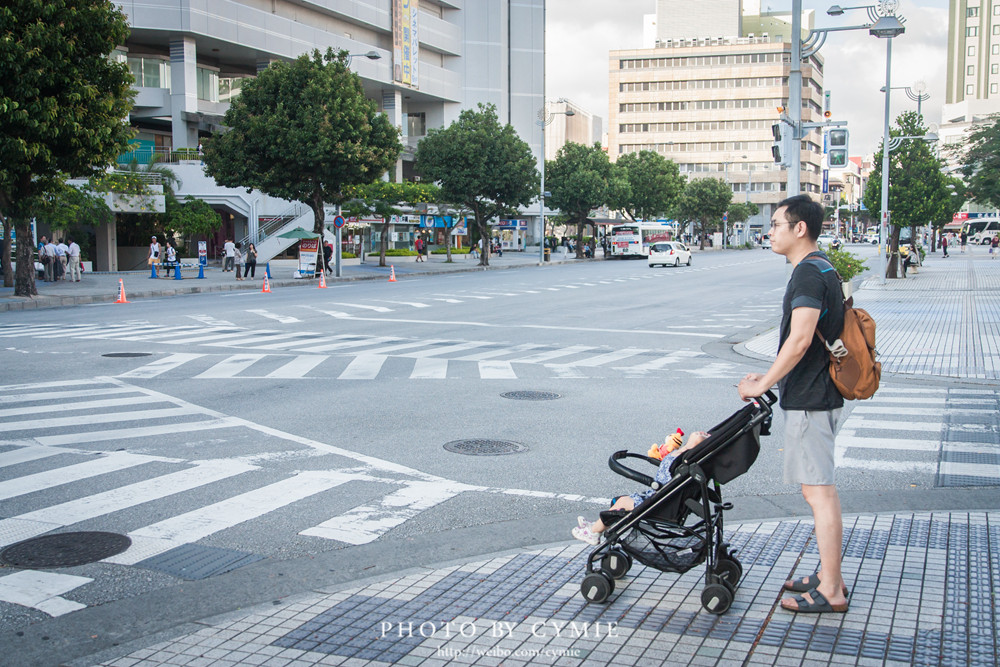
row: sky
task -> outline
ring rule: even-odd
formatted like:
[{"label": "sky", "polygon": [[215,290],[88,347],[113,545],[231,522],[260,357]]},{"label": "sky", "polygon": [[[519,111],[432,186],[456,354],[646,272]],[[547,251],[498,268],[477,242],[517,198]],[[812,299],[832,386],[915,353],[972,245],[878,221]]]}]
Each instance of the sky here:
[{"label": "sky", "polygon": [[[608,115],[608,55],[611,50],[642,47],[643,15],[655,13],[656,0],[546,0],[546,98],[553,100],[564,97],[603,119],[606,132]],[[880,90],[885,85],[886,41],[870,36],[866,30],[831,32],[819,54],[825,59],[824,86],[831,91],[832,120],[848,120],[850,133],[850,154],[855,155],[873,153],[881,142],[884,113],[884,98]],[[919,81],[925,82],[930,98],[921,105],[927,123],[940,123],[945,91],[947,54],[947,0],[903,0],[896,13],[905,19],[906,33],[892,40],[891,86],[913,86]],[[826,16],[826,8],[838,3],[803,0],[804,9],[816,9],[815,28],[867,24],[867,13],[854,10],[838,17]],[[903,89],[892,92],[890,117],[916,109],[916,102],[910,100]],[[791,0],[762,0],[762,5],[774,11],[791,11]]]}]

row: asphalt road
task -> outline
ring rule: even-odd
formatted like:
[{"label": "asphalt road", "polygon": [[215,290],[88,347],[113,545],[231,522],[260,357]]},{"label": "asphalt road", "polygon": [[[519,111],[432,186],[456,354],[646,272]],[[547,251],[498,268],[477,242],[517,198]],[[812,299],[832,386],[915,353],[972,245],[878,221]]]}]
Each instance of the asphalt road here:
[{"label": "asphalt road", "polygon": [[[9,314],[0,323],[0,355],[5,370],[0,405],[0,546],[52,531],[105,531],[130,535],[132,548],[99,562],[57,570],[76,579],[52,585],[60,614],[44,603],[14,604],[0,582],[0,645],[16,646],[25,664],[69,659],[209,616],[315,587],[568,538],[576,514],[593,515],[610,498],[636,486],[608,470],[607,458],[619,448],[642,452],[676,428],[706,430],[741,407],[734,386],[742,375],[767,363],[734,354],[732,346],[777,323],[787,271],[784,259],[760,250],[695,254],[693,266],[650,269],[644,261],[611,261],[339,285],[328,288],[202,295]],[[726,498],[736,503],[735,517],[782,517],[805,512],[796,488],[781,483],[781,414],[752,471],[727,486]],[[876,451],[839,480],[847,508],[867,508],[874,502],[931,503],[934,477],[882,462],[890,453]],[[444,447],[459,440],[475,448],[512,446],[521,452],[497,456],[458,454]],[[554,400],[515,400],[501,395],[513,391],[550,392]]]}]

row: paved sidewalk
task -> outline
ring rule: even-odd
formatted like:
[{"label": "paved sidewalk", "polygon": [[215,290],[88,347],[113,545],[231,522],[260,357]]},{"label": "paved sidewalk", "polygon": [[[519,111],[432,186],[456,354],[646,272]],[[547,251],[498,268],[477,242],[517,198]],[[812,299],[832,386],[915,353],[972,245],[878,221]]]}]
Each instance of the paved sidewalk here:
[{"label": "paved sidewalk", "polygon": [[789,613],[778,606],[783,581],[814,572],[819,565],[811,521],[791,520],[739,525],[727,533],[745,568],[732,608],[722,617],[703,612],[699,603],[705,569],[701,566],[679,576],[636,565],[618,584],[608,604],[586,604],[578,591],[588,548],[579,543],[495,557],[455,566],[423,570],[343,590],[317,590],[273,604],[205,620],[202,628],[119,657],[94,658],[69,664],[126,667],[137,665],[409,665],[427,667],[455,664],[496,665],[996,665],[999,644],[993,600],[1000,563],[1000,512],[879,514],[845,517],[844,574],[850,590],[848,614],[805,615]]},{"label": "paved sidewalk", "polygon": [[[236,281],[234,272],[224,273],[218,265],[206,267],[203,279],[198,279],[198,267],[182,268],[182,280],[166,276],[161,267],[157,279],[151,279],[151,271],[85,273],[81,282],[62,281],[51,283],[36,281],[38,296],[33,298],[15,297],[12,288],[0,287],[0,311],[48,308],[115,301],[118,295],[119,279],[123,281],[128,301],[195,293],[238,290],[261,290],[266,266],[259,264],[253,280]],[[342,261],[342,278],[326,277],[330,286],[338,282],[362,280],[388,280],[393,267],[398,281],[412,275],[495,270],[539,265],[537,252],[507,252],[501,257],[491,255],[489,268],[480,267],[478,258],[455,254],[451,263],[447,263],[445,255],[430,255],[426,262],[415,263],[415,257],[387,257],[387,267],[378,267],[378,258],[367,258],[363,265],[356,259]],[[317,287],[317,280],[293,278],[298,260],[271,260],[271,290],[292,287]],[[581,260],[556,254],[548,264],[602,260]]]}]

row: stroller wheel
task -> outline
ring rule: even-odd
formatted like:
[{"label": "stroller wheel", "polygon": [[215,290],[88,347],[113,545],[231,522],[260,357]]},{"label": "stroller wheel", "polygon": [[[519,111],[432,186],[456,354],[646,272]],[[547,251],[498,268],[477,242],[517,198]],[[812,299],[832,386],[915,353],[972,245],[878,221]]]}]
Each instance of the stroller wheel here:
[{"label": "stroller wheel", "polygon": [[714,573],[722,580],[734,591],[742,574],[742,568],[739,562],[735,560],[725,559],[719,559],[716,565],[713,569]]},{"label": "stroller wheel", "polygon": [[614,580],[603,572],[594,572],[587,575],[584,579],[581,585],[581,592],[583,596],[588,602],[597,603],[601,603],[605,602],[614,590]]},{"label": "stroller wheel", "polygon": [[601,570],[613,579],[620,579],[626,575],[632,565],[632,558],[623,551],[612,549],[601,559]]},{"label": "stroller wheel", "polygon": [[727,586],[719,584],[709,584],[703,591],[701,595],[701,603],[703,608],[710,613],[718,615],[725,613],[730,607],[733,600],[733,594]]}]

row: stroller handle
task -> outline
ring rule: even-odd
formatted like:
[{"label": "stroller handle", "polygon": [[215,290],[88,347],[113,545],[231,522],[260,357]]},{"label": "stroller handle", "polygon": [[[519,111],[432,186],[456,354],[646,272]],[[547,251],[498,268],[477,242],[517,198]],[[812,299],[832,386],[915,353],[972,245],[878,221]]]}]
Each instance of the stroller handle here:
[{"label": "stroller handle", "polygon": [[645,486],[651,486],[654,480],[653,477],[640,473],[627,467],[618,461],[622,459],[629,458],[641,459],[658,466],[659,462],[652,458],[641,454],[632,453],[627,450],[621,450],[612,454],[608,462],[609,467],[616,473],[640,483]]}]

